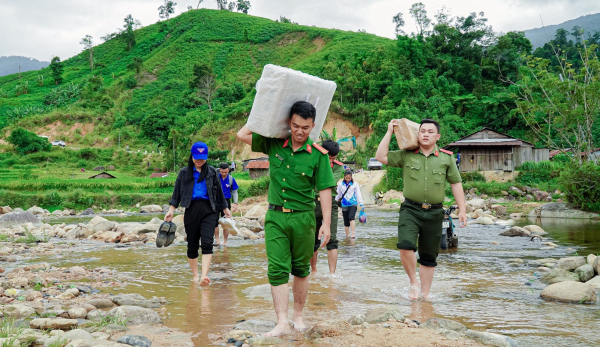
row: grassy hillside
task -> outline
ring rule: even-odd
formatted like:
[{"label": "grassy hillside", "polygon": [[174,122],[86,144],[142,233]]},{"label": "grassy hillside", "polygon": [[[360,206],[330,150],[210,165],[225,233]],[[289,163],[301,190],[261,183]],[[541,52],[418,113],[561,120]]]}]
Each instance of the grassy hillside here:
[{"label": "grassy hillside", "polygon": [[[557,29],[563,29],[570,33],[572,32],[574,27],[578,26],[584,30],[584,38],[588,38],[588,35],[593,35],[595,31],[600,32],[600,13],[583,16],[555,25],[551,25],[541,28],[530,29],[525,31],[525,35],[530,41],[534,49],[542,46],[554,38]],[[575,38],[571,35],[567,35],[568,40],[575,40]]]}]

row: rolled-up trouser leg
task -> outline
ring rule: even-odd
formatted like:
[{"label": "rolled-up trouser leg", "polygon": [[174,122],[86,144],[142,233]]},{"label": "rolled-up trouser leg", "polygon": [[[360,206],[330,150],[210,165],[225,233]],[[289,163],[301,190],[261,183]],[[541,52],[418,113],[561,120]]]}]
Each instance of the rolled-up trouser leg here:
[{"label": "rolled-up trouser leg", "polygon": [[213,211],[208,200],[193,200],[190,205],[186,210],[184,216],[184,223],[188,246],[187,249],[187,255],[189,259],[194,259],[198,258],[198,250],[202,247],[202,254],[212,254],[214,237],[214,229],[218,219],[218,213]]}]

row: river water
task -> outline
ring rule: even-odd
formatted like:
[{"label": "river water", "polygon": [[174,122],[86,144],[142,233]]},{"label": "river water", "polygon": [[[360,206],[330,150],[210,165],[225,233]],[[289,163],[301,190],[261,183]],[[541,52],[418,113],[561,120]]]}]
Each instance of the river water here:
[{"label": "river water", "polygon": [[[494,332],[510,336],[523,346],[600,346],[600,305],[573,305],[543,301],[539,294],[545,286],[540,280],[535,268],[527,265],[527,260],[551,257],[559,257],[600,253],[600,223],[591,221],[546,219],[542,221],[522,220],[519,225],[538,224],[550,233],[544,240],[556,242],[560,246],[553,250],[540,250],[542,243],[523,238],[499,237],[502,227],[473,225],[459,230],[459,249],[441,253],[432,291],[433,303],[412,302],[404,298],[404,288],[408,286],[408,280],[401,265],[396,247],[397,211],[368,210],[368,224],[358,226],[356,241],[340,237],[338,275],[335,279],[323,274],[327,271],[326,252],[320,251],[318,265],[320,272],[312,277],[305,312],[305,322],[309,324],[317,320],[347,318],[380,305],[397,305],[406,316],[422,321],[434,316],[456,320],[475,330]],[[229,331],[238,320],[263,319],[275,320],[266,273],[267,261],[262,240],[252,241],[230,240],[228,248],[215,249],[210,275],[213,284],[205,290],[191,284],[184,242],[162,250],[152,246],[98,249],[91,243],[84,252],[43,259],[59,266],[82,265],[90,267],[104,266],[144,278],[127,286],[125,291],[138,293],[147,297],[162,296],[168,298],[166,325],[194,333],[196,346],[211,345],[215,335]],[[526,263],[513,268],[507,261],[513,258],[522,258]],[[340,222],[338,235],[343,236],[343,226]],[[152,216],[145,215],[139,220],[148,221]]]}]

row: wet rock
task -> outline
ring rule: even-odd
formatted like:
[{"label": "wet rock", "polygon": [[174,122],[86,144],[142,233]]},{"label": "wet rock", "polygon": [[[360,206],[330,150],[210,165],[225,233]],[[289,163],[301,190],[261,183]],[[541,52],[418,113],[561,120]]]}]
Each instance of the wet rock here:
[{"label": "wet rock", "polygon": [[140,213],[161,213],[163,210],[161,206],[157,205],[145,205],[140,207]]},{"label": "wet rock", "polygon": [[591,286],[597,289],[597,290],[600,289],[600,276],[595,276],[595,277],[585,283],[586,284]]},{"label": "wet rock", "polygon": [[245,330],[254,332],[259,333],[265,333],[271,331],[276,326],[275,322],[270,321],[266,320],[262,320],[252,319],[236,324],[233,329],[236,330]]},{"label": "wet rock", "polygon": [[244,216],[244,218],[257,220],[261,217],[265,216],[266,215],[266,211],[261,206],[257,205],[251,208]]},{"label": "wet rock", "polygon": [[154,298],[149,300],[138,294],[120,294],[111,298],[112,302],[120,306],[137,306],[147,308],[157,308],[161,306],[160,299]]},{"label": "wet rock", "polygon": [[115,341],[121,343],[126,344],[131,346],[144,347],[149,347],[152,345],[151,341],[147,338],[143,336],[139,335],[124,335],[120,337]]},{"label": "wet rock", "polygon": [[263,346],[278,345],[283,343],[283,340],[280,339],[276,337],[256,337],[247,340],[248,344],[252,346]]},{"label": "wet rock", "polygon": [[126,305],[124,306],[116,307],[109,311],[108,316],[113,317],[117,317],[127,319],[127,325],[148,324],[157,324],[162,322],[158,314],[154,311],[150,309],[145,308],[136,306],[130,306]]},{"label": "wet rock", "polygon": [[520,227],[514,226],[509,229],[501,233],[500,232],[500,236],[507,236],[514,237],[519,236],[526,237],[531,236],[530,232]]},{"label": "wet rock", "polygon": [[552,284],[543,290],[540,295],[542,299],[569,303],[594,304],[597,299],[595,289],[593,286],[584,283],[572,281],[563,282]]},{"label": "wet rock", "polygon": [[581,282],[586,282],[590,280],[594,277],[595,272],[592,266],[588,264],[586,264],[577,268],[574,272],[579,278]]},{"label": "wet rock", "polygon": [[7,305],[2,308],[3,315],[7,318],[16,318],[20,319],[29,317],[35,314],[35,309],[25,305],[21,304],[15,304],[11,305]]},{"label": "wet rock", "polygon": [[330,321],[320,322],[316,324],[308,330],[307,334],[309,338],[314,339],[318,338],[339,336],[349,332],[352,330],[352,326],[348,322],[341,320],[328,320]]},{"label": "wet rock", "polygon": [[70,319],[82,319],[87,317],[88,312],[85,308],[81,307],[77,308],[72,308],[68,310],[68,315]]},{"label": "wet rock", "polygon": [[532,233],[530,234],[532,235],[536,235],[541,236],[539,235],[544,235],[549,234],[546,232],[540,227],[536,225],[529,225],[522,228]]},{"label": "wet rock", "polygon": [[42,223],[35,215],[28,211],[26,212],[13,212],[5,214],[0,217],[0,228],[10,228],[21,225],[25,224],[30,223],[35,227],[41,227]]},{"label": "wet rock", "polygon": [[494,346],[499,347],[518,347],[518,344],[511,338],[503,335],[485,332],[480,332],[471,330],[467,330],[466,336],[470,338],[481,342],[486,345]]},{"label": "wet rock", "polygon": [[232,339],[238,341],[240,340],[243,341],[256,335],[254,332],[247,330],[235,330],[230,331],[225,337],[226,340]]},{"label": "wet rock", "polygon": [[479,217],[478,219],[477,217],[476,223],[478,223],[484,225],[493,225],[494,223],[494,222],[491,218],[487,217]]},{"label": "wet rock", "polygon": [[113,301],[112,301],[108,299],[103,299],[100,298],[96,299],[92,299],[86,302],[89,304],[97,308],[97,309],[101,309],[112,308],[114,305]]},{"label": "wet rock", "polygon": [[570,281],[579,281],[579,277],[573,273],[563,269],[555,268],[550,271],[546,273],[541,277],[541,281],[548,284],[552,284],[561,282]]},{"label": "wet rock", "polygon": [[359,325],[364,323],[365,321],[365,316],[361,314],[360,314],[350,318],[348,321],[349,324],[354,325]]},{"label": "wet rock", "polygon": [[570,271],[572,271],[581,266],[586,264],[586,259],[583,257],[575,256],[577,257],[568,257],[559,259],[558,263],[558,267],[565,270]]},{"label": "wet rock", "polygon": [[467,330],[466,326],[460,323],[447,319],[434,317],[428,320],[420,325],[421,328],[436,330],[444,329],[454,331],[463,331]]},{"label": "wet rock", "polygon": [[381,308],[376,308],[369,311],[365,314],[365,321],[371,324],[376,323],[386,322],[390,319],[393,319],[397,321],[403,321],[404,317],[396,307],[379,307]]},{"label": "wet rock", "polygon": [[64,330],[70,330],[78,326],[78,322],[76,319],[54,318],[35,318],[30,323],[30,327],[33,329],[47,330],[50,329],[55,330],[53,329]]},{"label": "wet rock", "polygon": [[88,208],[81,213],[83,215],[94,215],[96,214],[94,210],[92,208]]}]

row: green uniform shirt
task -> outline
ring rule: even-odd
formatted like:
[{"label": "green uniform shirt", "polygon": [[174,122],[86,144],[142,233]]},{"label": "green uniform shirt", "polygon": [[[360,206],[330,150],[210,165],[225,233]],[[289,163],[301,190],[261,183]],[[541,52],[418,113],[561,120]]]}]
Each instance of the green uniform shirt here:
[{"label": "green uniform shirt", "polygon": [[301,211],[315,210],[315,187],[317,191],[337,186],[331,169],[328,155],[314,147],[313,141],[309,138],[303,146],[294,152],[291,145],[291,140],[268,138],[252,133],[252,151],[265,153],[269,156],[270,172],[270,185],[268,191],[268,203],[275,205],[282,206],[289,209]]},{"label": "green uniform shirt", "polygon": [[388,165],[394,167],[403,167],[404,197],[416,202],[423,203],[438,204],[443,202],[445,197],[445,182],[447,181],[452,184],[461,182],[461,177],[454,158],[451,152],[447,152],[436,148],[428,157],[424,155],[420,149],[407,151],[406,150],[394,151],[388,153]]}]

